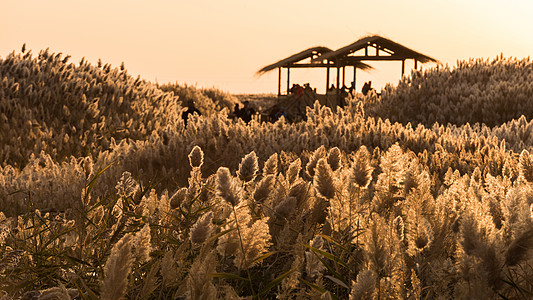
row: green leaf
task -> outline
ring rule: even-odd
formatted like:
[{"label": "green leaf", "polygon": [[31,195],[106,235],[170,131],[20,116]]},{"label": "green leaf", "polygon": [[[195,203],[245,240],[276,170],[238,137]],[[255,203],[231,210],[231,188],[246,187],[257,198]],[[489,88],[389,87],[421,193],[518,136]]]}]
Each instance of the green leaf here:
[{"label": "green leaf", "polygon": [[232,228],[223,231],[211,237],[204,242],[205,243],[207,244],[230,232],[236,230],[236,228]]},{"label": "green leaf", "polygon": [[321,250],[305,244],[301,244],[306,247],[312,251],[316,254],[320,254],[325,257],[331,260],[336,262],[341,265],[345,267],[345,268],[349,268],[343,261],[336,256],[332,254]]},{"label": "green leaf", "polygon": [[248,264],[248,266],[249,266],[255,263],[265,259],[276,253],[277,252],[271,251],[273,252],[268,252],[265,254],[258,257]]},{"label": "green leaf", "polygon": [[302,278],[300,278],[300,280],[313,289],[323,294],[324,293],[327,291],[323,288],[319,286],[307,281]]},{"label": "green leaf", "polygon": [[347,289],[350,289],[350,287],[348,287],[345,283],[338,279],[329,275],[325,275],[327,276],[323,276],[329,279],[335,283]]},{"label": "green leaf", "polygon": [[285,278],[294,272],[296,271],[294,270],[290,270],[282,274],[267,284],[259,293],[259,295],[261,295],[265,294],[271,289],[277,285]]},{"label": "green leaf", "polygon": [[319,234],[321,237],[334,244],[339,247],[345,251],[350,252],[346,247],[342,245],[337,241],[331,237],[323,234]]},{"label": "green leaf", "polygon": [[101,169],[99,167],[99,169],[94,176],[85,189],[85,193],[83,201],[83,203],[87,203],[87,198],[88,200],[89,195],[93,188],[95,184],[97,179],[108,169],[114,164],[114,162]]},{"label": "green leaf", "polygon": [[234,280],[249,281],[248,279],[247,279],[231,273],[210,273],[209,275],[216,278],[230,279]]},{"label": "green leaf", "polygon": [[326,293],[326,292],[330,294],[332,298],[333,299],[340,300],[336,295],[328,291],[321,287],[303,279],[304,278],[301,278],[299,279],[314,290],[317,291],[322,294]]}]

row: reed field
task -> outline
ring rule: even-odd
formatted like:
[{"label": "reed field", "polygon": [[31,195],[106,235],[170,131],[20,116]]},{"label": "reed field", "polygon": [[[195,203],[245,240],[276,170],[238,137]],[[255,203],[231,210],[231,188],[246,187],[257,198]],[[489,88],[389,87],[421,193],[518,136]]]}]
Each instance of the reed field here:
[{"label": "reed field", "polygon": [[[114,67],[106,63],[70,62],[69,56],[44,50],[35,55],[23,49],[0,58],[0,299],[532,299],[533,295],[533,66],[531,60],[499,57],[491,60],[476,59],[411,73],[394,86],[388,85],[381,94],[354,95],[345,107],[334,110],[317,104],[307,109],[305,121],[291,123],[282,118],[274,123],[228,119],[233,106],[247,98],[216,90],[172,84],[159,85],[128,74],[125,66]],[[202,113],[190,116],[186,127],[181,115],[190,99]]]}]

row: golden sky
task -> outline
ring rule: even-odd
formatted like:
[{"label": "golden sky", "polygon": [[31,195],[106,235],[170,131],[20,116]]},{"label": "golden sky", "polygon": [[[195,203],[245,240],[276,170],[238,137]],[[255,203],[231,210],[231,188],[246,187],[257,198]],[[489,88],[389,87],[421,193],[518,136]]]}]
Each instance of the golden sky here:
[{"label": "golden sky", "polygon": [[[478,57],[493,58],[501,53],[505,56],[523,58],[533,54],[533,1],[457,0],[438,1],[434,0],[319,1],[311,0],[302,1],[272,0],[266,1],[244,0],[152,0],[148,1],[124,0],[0,0],[0,56],[4,57],[13,50],[19,51],[24,42],[35,53],[49,47],[51,51],[72,55],[72,61],[77,63],[82,56],[95,64],[99,58],[118,67],[123,60],[130,74],[161,83],[172,82],[185,83],[202,87],[215,87],[234,93],[277,93],[277,71],[272,72],[258,78],[254,73],[262,67],[312,46],[325,46],[335,50],[369,34],[381,35],[452,66],[459,60]],[[368,62],[377,69],[368,73],[358,71],[358,90],[366,80],[371,80],[377,89],[389,82],[396,84],[400,78],[401,62],[382,63]],[[291,82],[301,83],[309,82],[320,90],[324,90],[325,70],[291,70]]]}]

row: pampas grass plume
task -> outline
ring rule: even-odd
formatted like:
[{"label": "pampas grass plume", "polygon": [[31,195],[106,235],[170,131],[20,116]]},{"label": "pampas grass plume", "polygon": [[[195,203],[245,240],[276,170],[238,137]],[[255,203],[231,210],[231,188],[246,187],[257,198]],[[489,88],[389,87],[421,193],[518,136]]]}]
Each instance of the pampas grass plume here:
[{"label": "pampas grass plume", "polygon": [[349,300],[354,300],[371,299],[376,286],[376,274],[371,270],[364,270],[359,273],[355,282],[352,283],[351,294],[350,292]]},{"label": "pampas grass plume", "polygon": [[201,244],[207,240],[212,234],[214,230],[212,223],[213,216],[213,212],[209,210],[209,212],[201,216],[197,221],[191,228],[190,237],[191,242],[195,244]]},{"label": "pampas grass plume", "polygon": [[314,184],[318,192],[324,197],[328,199],[332,199],[335,195],[335,190],[333,173],[331,168],[327,162],[325,158],[321,158],[318,162],[315,169]]},{"label": "pampas grass plume", "polygon": [[329,150],[327,157],[327,161],[333,171],[334,171],[340,168],[342,163],[341,160],[341,152],[338,147],[334,147]]},{"label": "pampas grass plume", "polygon": [[195,145],[189,154],[188,156],[190,164],[190,166],[194,168],[198,168],[202,166],[203,165],[204,155],[203,151],[202,150],[199,146]]},{"label": "pampas grass plume", "polygon": [[283,219],[287,219],[296,211],[297,205],[297,201],[296,197],[288,197],[283,200],[275,207],[274,212],[275,210],[276,217]]},{"label": "pampas grass plume", "polygon": [[271,192],[272,192],[272,188],[274,185],[276,177],[275,175],[270,174],[263,178],[257,185],[255,189],[254,194],[253,196],[256,202],[262,202],[266,199],[267,199]]},{"label": "pampas grass plume", "polygon": [[218,196],[219,196],[234,207],[238,205],[241,199],[240,200],[239,190],[228,168],[224,167],[220,167],[217,172],[216,183],[216,188]]},{"label": "pampas grass plume", "polygon": [[113,246],[111,253],[104,267],[104,279],[102,283],[102,287],[101,298],[104,299],[113,300],[124,299],[128,283],[128,278],[131,271],[133,261],[131,252],[132,244],[132,235],[126,235]]},{"label": "pampas grass plume", "polygon": [[263,168],[263,176],[272,175],[276,175],[278,170],[278,155],[279,154],[275,153],[271,155],[265,163],[264,167]]},{"label": "pampas grass plume", "polygon": [[135,246],[135,253],[137,260],[141,263],[145,263],[149,261],[150,257],[149,255],[152,249],[151,244],[151,235],[150,226],[146,223],[143,228],[138,232],[136,233],[134,242]]},{"label": "pampas grass plume", "polygon": [[533,247],[533,228],[530,228],[518,236],[510,245],[505,255],[505,261],[506,265],[511,266],[517,265],[522,261],[526,259],[528,251]]},{"label": "pampas grass plume", "polygon": [[173,210],[174,209],[178,208],[185,199],[187,195],[187,188],[183,187],[184,188],[181,188],[172,195],[170,199],[170,206]]},{"label": "pampas grass plume", "polygon": [[239,166],[239,169],[237,173],[239,177],[243,182],[247,182],[251,181],[255,178],[258,171],[258,162],[256,152],[252,151],[243,158]]},{"label": "pampas grass plume", "polygon": [[527,150],[523,150],[520,155],[519,160],[519,172],[520,176],[526,180],[528,182],[533,182],[533,161],[528,151]]},{"label": "pampas grass plume", "polygon": [[299,175],[301,168],[301,162],[300,158],[298,158],[295,160],[290,164],[288,169],[286,173],[286,177],[288,181],[291,185],[295,182],[299,176]]},{"label": "pampas grass plume", "polygon": [[372,175],[373,169],[370,165],[370,154],[365,146],[361,146],[359,150],[357,151],[356,155],[355,160],[352,167],[350,177],[351,182],[362,188],[367,188],[372,180]]}]

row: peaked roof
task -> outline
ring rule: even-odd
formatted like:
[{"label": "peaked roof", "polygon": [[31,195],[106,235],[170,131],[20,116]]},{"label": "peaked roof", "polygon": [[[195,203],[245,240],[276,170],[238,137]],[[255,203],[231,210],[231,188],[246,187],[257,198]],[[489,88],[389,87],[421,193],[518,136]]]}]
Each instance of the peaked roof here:
[{"label": "peaked roof", "polygon": [[284,67],[310,57],[313,58],[313,56],[321,56],[325,53],[333,52],[330,48],[320,46],[316,46],[318,47],[313,47],[300,52],[290,56],[275,63],[264,67],[257,72],[257,73],[261,75],[271,70],[275,69],[279,67]]},{"label": "peaked roof", "polygon": [[[313,60],[318,61],[322,61],[326,59],[330,60],[341,59],[352,53],[365,48],[370,45],[375,45],[382,49],[386,49],[392,51],[392,54],[388,51],[391,56],[398,56],[399,59],[415,59],[423,63],[432,62],[438,62],[437,60],[423,54],[410,49],[400,44],[386,38],[376,35],[362,38],[351,44],[341,48],[335,51],[331,51]],[[362,60],[367,57],[361,57]]]},{"label": "peaked roof", "polygon": [[[313,59],[312,60],[311,64],[305,64],[311,66],[316,65],[316,67],[324,67],[328,66],[322,63],[321,57],[334,51],[329,48],[321,46],[317,46],[305,50],[290,56],[275,63],[264,67],[257,72],[258,75],[261,75],[267,72],[280,67],[287,67],[293,65],[298,62],[305,59],[309,58]],[[368,69],[372,69],[372,67],[368,65],[361,62],[354,62],[349,65],[354,65],[358,68],[366,70]]]}]

